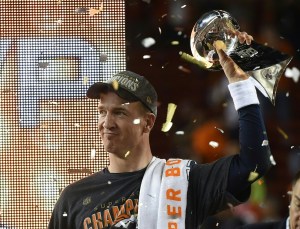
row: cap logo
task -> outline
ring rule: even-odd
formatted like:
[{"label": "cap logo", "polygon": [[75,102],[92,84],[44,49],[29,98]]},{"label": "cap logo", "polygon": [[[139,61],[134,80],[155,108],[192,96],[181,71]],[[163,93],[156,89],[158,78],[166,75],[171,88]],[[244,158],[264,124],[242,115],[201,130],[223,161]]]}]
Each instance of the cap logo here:
[{"label": "cap logo", "polygon": [[109,83],[113,82],[115,79],[119,84],[119,85],[131,91],[135,91],[137,90],[139,86],[139,81],[134,78],[129,77],[129,76],[118,74],[111,78],[110,77]]},{"label": "cap logo", "polygon": [[152,101],[150,97],[148,95],[146,99],[149,104],[152,104]]}]

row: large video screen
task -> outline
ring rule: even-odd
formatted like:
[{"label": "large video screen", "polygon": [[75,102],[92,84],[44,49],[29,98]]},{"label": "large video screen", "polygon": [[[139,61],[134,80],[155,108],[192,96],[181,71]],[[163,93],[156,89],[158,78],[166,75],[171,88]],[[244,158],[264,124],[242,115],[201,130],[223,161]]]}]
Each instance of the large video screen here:
[{"label": "large video screen", "polygon": [[68,184],[102,169],[108,164],[107,154],[102,147],[97,128],[97,101],[86,98],[85,94],[88,87],[95,82],[105,80],[113,74],[126,69],[125,54],[125,1],[117,0],[83,0],[79,1],[63,0],[0,0],[0,150],[0,228],[46,228],[50,218],[52,210],[61,192]]}]

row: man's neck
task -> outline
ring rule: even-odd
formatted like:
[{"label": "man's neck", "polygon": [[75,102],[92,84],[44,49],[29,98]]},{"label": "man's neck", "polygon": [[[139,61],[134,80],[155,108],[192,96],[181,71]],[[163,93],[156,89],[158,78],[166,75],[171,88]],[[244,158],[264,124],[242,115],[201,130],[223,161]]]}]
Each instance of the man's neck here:
[{"label": "man's neck", "polygon": [[140,170],[144,168],[151,162],[152,158],[153,157],[151,152],[149,151],[150,152],[138,154],[140,153],[130,153],[130,151],[126,157],[122,158],[119,157],[114,154],[110,153],[109,156],[110,164],[108,167],[108,171],[109,169],[110,173],[115,173],[132,172]]}]

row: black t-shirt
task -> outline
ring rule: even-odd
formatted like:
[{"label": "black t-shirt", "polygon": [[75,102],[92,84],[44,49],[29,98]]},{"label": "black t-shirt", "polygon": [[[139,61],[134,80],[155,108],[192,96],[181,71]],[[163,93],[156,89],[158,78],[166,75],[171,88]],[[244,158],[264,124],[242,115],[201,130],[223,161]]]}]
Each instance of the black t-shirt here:
[{"label": "black t-shirt", "polygon": [[[72,184],[65,188],[55,206],[49,225],[49,229],[75,229],[79,228],[86,229],[121,228],[136,229],[137,225],[138,203],[140,188],[145,169],[136,172],[120,173],[109,173],[107,169],[103,170]],[[197,228],[209,214],[213,214],[225,208],[229,203],[234,205],[238,202],[227,192],[226,193],[228,173],[232,157],[225,157],[211,164],[200,164],[192,163],[189,178],[189,182],[186,215],[186,228]]]}]

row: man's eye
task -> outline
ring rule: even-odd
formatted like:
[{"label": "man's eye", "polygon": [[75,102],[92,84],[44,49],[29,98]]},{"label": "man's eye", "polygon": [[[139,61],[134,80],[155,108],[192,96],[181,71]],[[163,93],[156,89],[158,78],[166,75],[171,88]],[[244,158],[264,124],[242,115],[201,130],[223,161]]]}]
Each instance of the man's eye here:
[{"label": "man's eye", "polygon": [[100,110],[98,111],[99,115],[101,115],[102,116],[106,114],[106,111],[104,110]]}]

